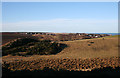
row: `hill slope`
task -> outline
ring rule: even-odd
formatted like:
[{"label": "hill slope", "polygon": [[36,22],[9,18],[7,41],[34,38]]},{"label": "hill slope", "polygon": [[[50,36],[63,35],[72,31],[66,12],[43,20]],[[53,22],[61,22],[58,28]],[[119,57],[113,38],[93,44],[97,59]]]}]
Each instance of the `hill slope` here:
[{"label": "hill slope", "polygon": [[118,37],[111,37],[109,38],[104,38],[104,41],[102,38],[94,39],[79,40],[71,41],[58,42],[61,43],[65,44],[69,47],[64,48],[61,52],[54,55],[33,55],[29,57],[15,56],[5,56],[4,55],[3,60],[11,60],[15,58],[19,59],[18,60],[20,59],[31,60],[40,58],[45,59],[49,59],[64,58],[84,58],[82,59],[87,58],[95,58],[99,57],[102,58],[111,57],[115,56],[118,57]]},{"label": "hill slope", "polygon": [[58,55],[62,56],[66,57],[64,56],[68,57],[77,58],[75,57],[80,58],[80,57],[83,58],[88,58],[101,57],[105,57],[118,56],[118,46],[119,48],[118,43],[118,37],[114,36],[116,37],[107,37],[103,39],[104,38],[92,39],[80,40],[70,41],[60,42],[68,45],[68,47],[63,50],[63,51],[58,54]]}]

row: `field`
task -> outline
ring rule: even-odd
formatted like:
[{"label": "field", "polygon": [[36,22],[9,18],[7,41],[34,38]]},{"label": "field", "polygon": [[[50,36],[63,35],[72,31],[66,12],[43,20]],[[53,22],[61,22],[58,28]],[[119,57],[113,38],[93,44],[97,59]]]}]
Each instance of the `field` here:
[{"label": "field", "polygon": [[[119,44],[118,43],[118,37],[116,36],[110,36],[108,37],[101,38],[89,39],[78,40],[70,41],[59,41],[58,43],[66,44],[68,47],[65,48],[60,52],[56,54],[48,55],[39,55],[25,56],[27,57],[21,56],[13,56],[11,55],[3,56],[2,59],[3,68],[8,70],[11,71],[25,72],[26,71],[31,72],[38,71],[43,72],[48,70],[48,73],[46,74],[50,73],[49,71],[56,72],[60,71],[60,70],[68,73],[69,70],[69,72],[72,71],[105,71],[99,69],[107,68],[109,71],[109,67],[111,71],[112,70],[111,68],[115,68],[120,67],[120,65],[118,62],[119,58],[118,53]],[[119,68],[116,70],[120,70]],[[42,74],[41,74],[42,76],[44,75]],[[97,70],[98,69],[100,70]],[[77,74],[78,76],[78,73]]]}]

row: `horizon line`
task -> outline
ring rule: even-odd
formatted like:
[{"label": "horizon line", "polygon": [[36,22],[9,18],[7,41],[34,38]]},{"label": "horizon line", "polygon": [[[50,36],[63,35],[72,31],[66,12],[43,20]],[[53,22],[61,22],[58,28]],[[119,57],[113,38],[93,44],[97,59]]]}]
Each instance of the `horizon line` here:
[{"label": "horizon line", "polygon": [[120,32],[56,32],[44,31],[0,31],[1,32],[41,32],[46,33],[44,32],[49,33],[120,33]]}]

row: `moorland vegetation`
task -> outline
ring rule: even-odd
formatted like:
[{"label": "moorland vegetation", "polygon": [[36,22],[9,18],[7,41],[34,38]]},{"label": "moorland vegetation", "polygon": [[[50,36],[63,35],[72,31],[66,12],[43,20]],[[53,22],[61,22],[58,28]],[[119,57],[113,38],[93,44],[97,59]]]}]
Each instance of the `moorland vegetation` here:
[{"label": "moorland vegetation", "polygon": [[66,47],[67,47],[67,45],[54,42],[52,42],[49,40],[40,40],[29,38],[20,38],[22,39],[18,39],[14,41],[9,43],[9,44],[2,46],[2,51],[3,51],[2,55],[4,56],[9,54],[16,55],[22,55],[23,56],[36,54],[41,55],[46,55],[55,54],[59,52]]}]

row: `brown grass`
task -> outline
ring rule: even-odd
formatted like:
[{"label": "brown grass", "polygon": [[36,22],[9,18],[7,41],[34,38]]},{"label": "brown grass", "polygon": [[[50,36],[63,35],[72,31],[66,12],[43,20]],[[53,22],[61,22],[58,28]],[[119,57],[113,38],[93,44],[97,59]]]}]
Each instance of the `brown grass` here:
[{"label": "brown grass", "polygon": [[83,58],[81,59],[90,58],[95,58],[99,57],[102,58],[117,56],[118,58],[118,38],[116,37],[112,37],[110,38],[106,38],[103,40],[102,38],[94,39],[78,40],[72,41],[68,41],[60,42],[58,43],[63,43],[68,45],[68,47],[63,50],[59,53],[55,55],[34,55],[29,57],[15,56],[5,56],[1,59],[8,61],[7,60],[11,61],[9,60],[15,60],[17,58],[19,61],[20,59],[27,60],[31,60],[40,58],[43,59],[43,58],[45,59],[49,59],[64,58]]},{"label": "brown grass", "polygon": [[106,67],[110,67],[114,68],[116,67],[120,67],[120,64],[118,62],[118,43],[118,38],[116,37],[111,37],[109,38],[104,38],[104,41],[102,38],[94,39],[81,40],[69,41],[60,42],[58,43],[63,43],[68,45],[68,47],[64,49],[64,50],[59,53],[55,55],[35,55],[27,57],[17,56],[10,56],[10,55],[2,57],[2,63],[7,63],[2,65],[4,66],[3,67],[7,64],[8,66],[9,64],[8,69],[9,69],[13,71],[18,70],[27,70],[25,69],[32,71],[36,69],[37,70],[42,70],[47,67],[47,68],[51,69],[56,70],[62,69],[72,71],[70,70],[81,71],[85,71],[89,70],[90,71],[97,68],[97,69]]},{"label": "brown grass", "polygon": [[33,36],[29,34],[25,34],[13,33],[2,33],[2,45],[4,45],[10,42],[11,41],[12,41],[19,38],[27,38],[25,37],[32,38],[36,38],[38,37],[33,37]]},{"label": "brown grass", "polygon": [[103,57],[107,57],[118,56],[118,38],[116,37],[112,37],[108,38],[104,38],[104,40],[101,38],[95,39],[81,40],[70,41],[60,42],[66,44],[70,47],[65,48],[63,51],[58,54],[59,55],[68,57],[77,58],[88,58]]}]

